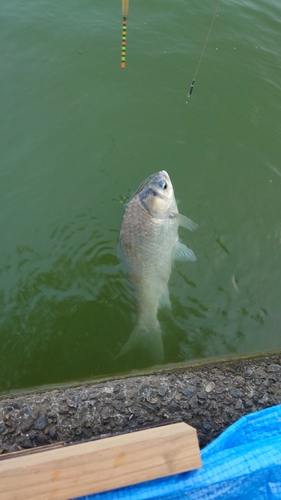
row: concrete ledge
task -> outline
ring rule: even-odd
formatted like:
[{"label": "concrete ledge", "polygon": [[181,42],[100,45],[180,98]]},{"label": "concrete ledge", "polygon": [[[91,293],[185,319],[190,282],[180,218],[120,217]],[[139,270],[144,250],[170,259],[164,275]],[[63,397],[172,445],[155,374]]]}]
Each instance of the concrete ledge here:
[{"label": "concrete ledge", "polygon": [[218,362],[199,366],[162,371],[154,374],[129,377],[40,392],[1,397],[0,402],[0,452],[5,453],[58,442],[80,442],[104,435],[112,435],[132,429],[140,429],[155,424],[180,419],[197,429],[200,446],[203,447],[216,437],[228,426],[242,416],[257,410],[281,403],[281,353],[267,356],[231,361]]}]

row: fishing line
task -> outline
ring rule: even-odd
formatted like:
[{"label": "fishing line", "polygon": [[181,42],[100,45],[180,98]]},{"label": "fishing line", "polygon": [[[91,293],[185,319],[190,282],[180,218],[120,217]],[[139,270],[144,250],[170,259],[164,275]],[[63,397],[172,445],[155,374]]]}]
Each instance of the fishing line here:
[{"label": "fishing line", "polygon": [[121,68],[125,68],[126,66],[126,37],[127,17],[129,5],[129,0],[122,0],[122,14],[123,18],[122,23],[122,39],[121,58]]},{"label": "fishing line", "polygon": [[220,2],[222,0],[218,0],[214,15],[205,41],[199,60],[194,76],[194,77],[190,86],[189,93],[188,91],[187,97],[190,97],[192,93],[194,87],[195,81],[201,62],[207,45],[210,35],[214,22],[216,15],[218,11]]}]

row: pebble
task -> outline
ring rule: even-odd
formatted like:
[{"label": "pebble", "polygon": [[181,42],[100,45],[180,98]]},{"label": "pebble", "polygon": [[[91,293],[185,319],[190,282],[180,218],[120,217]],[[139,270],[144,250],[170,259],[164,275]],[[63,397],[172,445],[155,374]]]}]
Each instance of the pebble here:
[{"label": "pebble", "polygon": [[166,396],[164,395],[166,394],[168,390],[168,386],[166,385],[162,385],[160,386],[159,386],[157,391],[158,395],[162,396]]},{"label": "pebble", "polygon": [[89,398],[90,400],[95,399],[97,399],[99,397],[100,393],[101,392],[95,391],[93,391],[89,393]]},{"label": "pebble", "polygon": [[27,448],[27,449],[31,447],[32,445],[30,440],[29,437],[22,437],[17,440],[17,444],[23,448]]},{"label": "pebble", "polygon": [[110,415],[107,409],[103,409],[101,412],[101,418],[105,420],[108,420],[110,417]]},{"label": "pebble", "polygon": [[49,437],[53,439],[56,436],[57,432],[56,426],[51,426],[53,427],[50,427],[49,431],[48,435],[49,433]]},{"label": "pebble", "polygon": [[33,425],[33,420],[30,416],[29,418],[23,420],[22,427],[22,431],[25,432],[29,430]]},{"label": "pebble", "polygon": [[67,415],[69,410],[67,406],[62,406],[60,407],[59,408],[58,413],[61,415]]},{"label": "pebble", "polygon": [[47,425],[47,421],[46,416],[44,413],[43,415],[39,415],[41,416],[34,422],[33,427],[36,430],[44,430]]},{"label": "pebble", "polygon": [[196,392],[196,388],[192,386],[188,387],[188,388],[184,390],[184,394],[187,398],[191,398],[195,393]]},{"label": "pebble", "polygon": [[241,398],[243,395],[242,391],[238,389],[234,388],[230,388],[229,390],[229,394],[233,397],[237,398]]},{"label": "pebble", "polygon": [[49,443],[50,442],[49,439],[44,433],[40,432],[37,434],[36,434],[34,439],[37,446],[41,446]]},{"label": "pebble", "polygon": [[215,387],[215,383],[213,382],[208,383],[205,387],[205,390],[208,394],[209,393],[213,391]]},{"label": "pebble", "polygon": [[14,402],[12,403],[11,404],[12,408],[14,408],[16,410],[20,410],[21,407],[19,403],[18,402]]},{"label": "pebble", "polygon": [[281,366],[278,364],[270,364],[270,366],[268,368],[268,372],[279,372],[281,370]]},{"label": "pebble", "polygon": [[200,391],[199,390],[197,394],[199,399],[204,399],[205,401],[206,397],[206,392],[203,390]]}]

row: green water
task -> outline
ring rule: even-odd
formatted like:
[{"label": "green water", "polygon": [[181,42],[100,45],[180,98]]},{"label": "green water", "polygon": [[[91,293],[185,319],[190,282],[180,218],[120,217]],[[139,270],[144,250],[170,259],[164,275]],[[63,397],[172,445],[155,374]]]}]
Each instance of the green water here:
[{"label": "green water", "polygon": [[198,222],[200,228],[194,233],[180,231],[182,241],[195,251],[197,263],[176,263],[170,281],[172,309],[159,315],[164,337],[165,363],[194,362],[203,358],[230,357],[281,349],[280,320],[281,269],[280,262],[281,234],[281,166],[280,162],[281,110],[281,0],[222,0],[198,73],[192,97],[186,98],[216,7],[217,1],[155,0],[130,0],[127,24],[127,68],[120,70],[121,42],[121,0],[59,0],[0,0],[1,22],[0,38],[1,94],[0,151],[0,226],[1,242],[0,265],[0,393],[28,388],[130,372],[146,365],[146,360],[135,356],[114,360],[135,325],[134,304],[116,254],[119,227],[124,203],[146,177],[163,168],[171,175],[180,212]]}]

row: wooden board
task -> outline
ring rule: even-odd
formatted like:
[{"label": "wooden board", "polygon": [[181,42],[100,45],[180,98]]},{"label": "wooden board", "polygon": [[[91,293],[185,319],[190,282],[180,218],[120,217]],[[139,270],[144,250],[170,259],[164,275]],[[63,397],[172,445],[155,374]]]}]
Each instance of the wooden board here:
[{"label": "wooden board", "polygon": [[178,423],[89,442],[33,453],[27,453],[0,461],[0,494],[1,500],[8,500],[27,499],[32,500],[67,499],[116,488],[195,469],[201,467],[201,460],[196,430],[185,423]]}]

